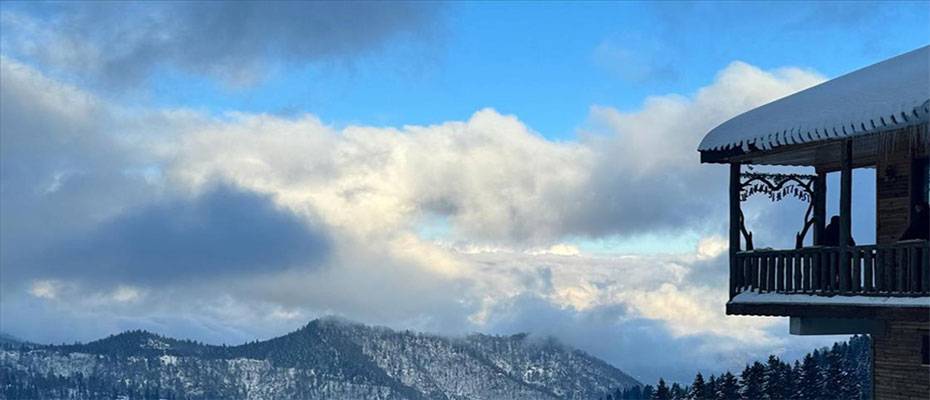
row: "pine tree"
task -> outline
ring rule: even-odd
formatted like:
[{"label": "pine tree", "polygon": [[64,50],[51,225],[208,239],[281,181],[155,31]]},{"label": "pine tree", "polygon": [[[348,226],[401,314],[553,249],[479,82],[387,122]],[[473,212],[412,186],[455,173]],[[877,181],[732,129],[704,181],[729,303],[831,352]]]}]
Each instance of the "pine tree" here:
[{"label": "pine tree", "polygon": [[853,353],[851,359],[855,361],[856,379],[860,384],[860,400],[871,400],[872,396],[871,356],[871,342],[868,336],[855,335],[850,340],[850,351]]},{"label": "pine tree", "polygon": [[699,371],[696,375],[694,380],[691,385],[689,393],[687,398],[690,400],[709,400],[709,395],[706,390],[705,383],[703,376]]},{"label": "pine tree", "polygon": [[830,362],[837,365],[836,367],[839,371],[839,385],[835,389],[838,396],[842,398],[857,399],[860,397],[860,384],[857,379],[857,375],[853,359],[850,352],[850,347],[848,343],[835,343],[831,352]]},{"label": "pine tree", "polygon": [[642,388],[639,386],[633,386],[623,391],[622,395],[618,398],[625,400],[643,399]]},{"label": "pine tree", "polygon": [[737,379],[733,374],[728,371],[718,379],[716,390],[714,394],[714,400],[739,400],[740,396],[739,391],[740,387]]},{"label": "pine tree", "polygon": [[665,379],[660,378],[656,387],[656,389],[651,398],[653,400],[671,400],[669,388],[664,380]]},{"label": "pine tree", "polygon": [[815,400],[821,398],[822,391],[820,385],[820,371],[815,356],[809,353],[803,359],[798,376],[797,389],[795,393],[795,398],[799,400]]},{"label": "pine tree", "polygon": [[[637,400],[648,399],[646,392],[646,387],[635,386],[630,389],[629,393],[625,399],[628,400]],[[648,386],[650,391],[652,390],[650,386],[646,385]],[[648,395],[651,397],[651,391]]]},{"label": "pine tree", "polygon": [[672,384],[670,392],[670,400],[687,400],[687,396],[688,390],[680,385],[678,382]]},{"label": "pine tree", "polygon": [[645,385],[642,389],[641,395],[640,395],[639,399],[646,400],[650,400],[652,399],[655,392],[655,388],[653,386],[649,385]]},{"label": "pine tree", "polygon": [[779,371],[779,365],[780,361],[774,355],[770,355],[764,369],[762,384],[762,398],[766,400],[781,400],[777,394],[778,390],[782,383],[778,375]]},{"label": "pine tree", "polygon": [[718,382],[717,378],[713,375],[711,375],[705,387],[705,390],[709,399],[712,399],[715,395]]},{"label": "pine tree", "polygon": [[[826,351],[825,362],[823,366],[819,384],[822,394],[832,393],[839,398],[838,390],[841,390],[846,381],[839,353],[835,346],[833,351]],[[841,397],[844,398],[852,398],[850,397]]]},{"label": "pine tree", "polygon": [[746,367],[741,375],[741,389],[740,394],[742,399],[747,400],[757,400],[763,398],[763,394],[762,389],[765,371],[765,366],[757,361],[750,366]]},{"label": "pine tree", "polygon": [[797,389],[798,374],[800,369],[800,365],[796,359],[793,367],[787,363],[783,364],[785,380],[784,386],[781,389],[782,397],[786,399],[793,399]]}]

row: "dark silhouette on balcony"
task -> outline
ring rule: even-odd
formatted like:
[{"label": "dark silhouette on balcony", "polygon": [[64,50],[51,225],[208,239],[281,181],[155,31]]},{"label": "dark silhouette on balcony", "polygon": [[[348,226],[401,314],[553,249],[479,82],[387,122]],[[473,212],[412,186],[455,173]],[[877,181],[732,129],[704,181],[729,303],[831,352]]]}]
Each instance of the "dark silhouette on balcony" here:
[{"label": "dark silhouette on balcony", "polygon": [[915,205],[914,208],[914,217],[906,230],[900,239],[901,241],[912,240],[926,240],[930,239],[930,207],[926,201]]},{"label": "dark silhouette on balcony", "polygon": [[[823,238],[820,244],[823,246],[833,246],[831,247],[839,246],[840,240],[840,216],[835,215],[831,217],[830,222],[824,230]],[[846,243],[851,246],[856,246],[855,241],[851,235]]]}]

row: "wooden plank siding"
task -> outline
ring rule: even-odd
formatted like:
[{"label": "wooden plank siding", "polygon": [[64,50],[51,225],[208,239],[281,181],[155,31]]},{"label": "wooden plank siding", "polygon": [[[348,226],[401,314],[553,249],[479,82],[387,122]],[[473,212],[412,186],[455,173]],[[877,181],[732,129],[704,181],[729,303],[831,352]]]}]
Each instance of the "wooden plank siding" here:
[{"label": "wooden plank siding", "polygon": [[908,226],[911,203],[911,174],[912,162],[911,149],[903,143],[893,143],[882,146],[881,152],[884,156],[878,159],[876,166],[876,244],[888,244],[896,242]]},{"label": "wooden plank siding", "polygon": [[925,322],[907,322],[899,320],[892,320],[887,322],[886,334],[873,336],[873,378],[874,398],[884,400],[925,400],[930,398],[930,366],[921,364],[921,336],[930,334],[930,326]]}]

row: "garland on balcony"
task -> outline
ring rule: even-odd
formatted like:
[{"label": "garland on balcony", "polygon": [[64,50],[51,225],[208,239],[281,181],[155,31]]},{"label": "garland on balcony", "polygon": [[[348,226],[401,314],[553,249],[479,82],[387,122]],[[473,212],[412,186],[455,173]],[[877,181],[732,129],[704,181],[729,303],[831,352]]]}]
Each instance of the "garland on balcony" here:
[{"label": "garland on balcony", "polygon": [[[813,186],[817,175],[764,173],[747,172],[741,174],[740,193],[740,200],[745,201],[750,197],[756,194],[766,194],[773,203],[787,198],[792,197],[808,204],[802,229],[796,236],[796,248],[801,248],[805,237],[813,224]],[[752,233],[745,227],[745,220],[740,210],[740,231],[744,238],[747,250],[753,250]]]},{"label": "garland on balcony", "polygon": [[741,173],[741,188],[740,195],[741,201],[745,201],[750,197],[756,194],[766,194],[772,202],[783,200],[788,197],[794,197],[801,201],[810,203],[813,197],[813,185],[816,175],[759,173]]}]

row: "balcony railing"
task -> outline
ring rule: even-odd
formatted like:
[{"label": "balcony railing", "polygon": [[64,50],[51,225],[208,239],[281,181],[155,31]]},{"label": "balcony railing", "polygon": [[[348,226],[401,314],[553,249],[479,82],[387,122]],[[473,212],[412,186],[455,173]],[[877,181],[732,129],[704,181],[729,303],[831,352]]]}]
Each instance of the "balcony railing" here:
[{"label": "balcony railing", "polygon": [[884,296],[930,296],[930,241],[918,240],[886,245],[846,246],[849,262],[843,265],[840,247],[809,247],[793,250],[757,250],[738,252],[731,264],[731,296],[747,291],[790,294]]}]

